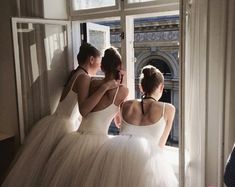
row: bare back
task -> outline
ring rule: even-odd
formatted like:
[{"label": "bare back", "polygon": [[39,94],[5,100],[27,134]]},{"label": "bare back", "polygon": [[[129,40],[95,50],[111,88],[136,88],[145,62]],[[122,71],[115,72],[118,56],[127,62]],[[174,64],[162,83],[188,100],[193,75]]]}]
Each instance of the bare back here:
[{"label": "bare back", "polygon": [[122,112],[121,110],[123,120],[129,124],[136,126],[149,126],[155,124],[156,124],[164,118],[165,122],[165,126],[164,131],[160,139],[159,144],[162,148],[166,143],[167,139],[171,130],[175,113],[175,108],[172,104],[166,103],[158,102],[150,100],[144,100],[143,102],[144,114],[142,113],[141,102],[137,100],[132,100],[125,102],[122,106]]},{"label": "bare back", "polygon": [[[128,90],[125,86],[121,85],[117,88],[115,88],[110,90],[106,92],[96,106],[94,107],[93,112],[102,110],[111,105],[112,103],[118,106],[122,103],[127,96],[128,92]],[[91,83],[89,93],[89,95],[93,95],[91,94],[96,91],[103,83],[103,81],[101,80],[92,80]]]},{"label": "bare back", "polygon": [[126,102],[125,102],[122,107],[122,115],[125,121],[131,124],[139,126],[144,126],[153,124],[157,122],[163,117],[164,109],[164,103],[160,102],[155,102],[151,100],[143,100],[143,104],[144,114],[142,113],[141,102],[138,100],[130,100]]}]

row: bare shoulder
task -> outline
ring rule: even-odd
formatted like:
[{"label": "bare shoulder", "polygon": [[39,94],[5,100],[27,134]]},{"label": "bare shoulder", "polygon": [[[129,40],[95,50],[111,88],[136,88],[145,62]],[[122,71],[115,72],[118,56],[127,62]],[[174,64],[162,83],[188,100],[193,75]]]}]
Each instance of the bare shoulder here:
[{"label": "bare shoulder", "polygon": [[95,79],[91,79],[89,90],[89,92],[90,94],[97,90],[101,85],[102,81],[100,80]]},{"label": "bare shoulder", "polygon": [[76,81],[85,80],[87,80],[91,81],[91,78],[88,74],[82,73],[81,74],[77,76]]},{"label": "bare shoulder", "polygon": [[138,101],[136,100],[128,100],[124,102],[122,106],[123,109],[125,110],[125,109],[129,110],[131,108],[135,105],[136,105]]},{"label": "bare shoulder", "polygon": [[126,86],[122,85],[120,85],[119,90],[120,92],[123,96],[124,97],[126,98],[128,96],[129,90]]},{"label": "bare shoulder", "polygon": [[91,86],[94,87],[99,87],[101,85],[102,81],[100,80],[95,79],[91,79]]},{"label": "bare shoulder", "polygon": [[90,84],[91,79],[90,76],[84,73],[81,74],[77,76],[74,84],[73,89],[75,92],[78,92],[78,90],[82,90],[82,87],[85,86],[89,86]]},{"label": "bare shoulder", "polygon": [[174,116],[175,112],[175,106],[169,103],[165,103],[165,111],[166,115],[170,116]]}]

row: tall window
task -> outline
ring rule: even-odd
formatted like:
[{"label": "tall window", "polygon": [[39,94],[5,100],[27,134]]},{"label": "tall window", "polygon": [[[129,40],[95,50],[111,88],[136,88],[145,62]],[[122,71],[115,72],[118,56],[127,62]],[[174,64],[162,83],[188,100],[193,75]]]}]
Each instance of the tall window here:
[{"label": "tall window", "polygon": [[[174,104],[176,108],[176,115],[172,131],[168,139],[168,144],[174,151],[168,156],[174,159],[173,163],[176,170],[177,175],[179,175],[178,149],[179,145],[179,86],[179,27],[179,0],[125,0],[107,1],[109,4],[105,4],[106,0],[102,1],[103,5],[99,4],[95,4],[89,5],[88,1],[84,0],[84,4],[80,3],[81,8],[75,7],[71,10],[71,17],[73,21],[73,34],[78,40],[74,43],[74,49],[83,41],[89,41],[98,48],[101,48],[105,42],[104,32],[108,33],[110,45],[117,47],[121,53],[127,75],[126,80],[127,87],[129,88],[129,99],[140,98],[140,93],[138,83],[138,78],[141,68],[146,65],[150,64],[158,68],[163,72],[165,79],[165,88],[162,101]],[[114,134],[118,134],[118,129],[113,125],[110,126],[109,133]],[[88,29],[90,25],[96,25],[91,27],[90,32]],[[78,33],[75,30],[80,32],[80,37],[77,37]],[[73,51],[75,55],[78,51],[78,49]],[[71,0],[72,4],[77,0]],[[95,40],[90,40],[89,38],[93,38]],[[104,28],[102,32],[100,28]],[[104,31],[106,27],[108,30]]]}]

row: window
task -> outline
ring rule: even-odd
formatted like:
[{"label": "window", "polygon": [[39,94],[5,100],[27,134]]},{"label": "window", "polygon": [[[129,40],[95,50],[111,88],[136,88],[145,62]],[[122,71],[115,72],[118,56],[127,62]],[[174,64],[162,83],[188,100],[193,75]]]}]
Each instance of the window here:
[{"label": "window", "polygon": [[[82,40],[93,42],[92,44],[99,48],[102,48],[97,41],[97,35],[100,40],[104,40],[104,32],[109,33],[109,38],[110,44],[116,47],[120,50],[126,71],[128,75],[126,79],[126,83],[129,89],[129,98],[139,98],[138,77],[139,71],[144,65],[151,64],[157,67],[163,71],[167,83],[165,87],[163,99],[164,101],[173,102],[176,107],[176,116],[172,132],[168,139],[169,151],[168,155],[169,161],[173,166],[177,175],[179,177],[179,151],[178,147],[180,126],[178,123],[179,115],[179,62],[178,58],[179,50],[179,2],[175,0],[156,1],[145,0],[141,1],[117,1],[116,5],[121,7],[118,9],[114,9],[110,6],[96,8],[92,10],[90,9],[73,11],[71,15],[73,22],[73,35],[78,35],[74,29],[75,21],[81,32],[81,36],[78,42]],[[118,130],[112,124],[108,132],[114,134],[118,134]],[[89,32],[88,30],[89,24],[94,25]],[[103,27],[108,29],[105,31],[101,29]],[[88,38],[95,38],[95,40],[91,40]],[[74,43],[75,47],[80,46]],[[105,11],[100,12],[100,8]]]},{"label": "window", "polygon": [[144,2],[155,1],[153,0],[128,0],[128,3],[137,3]]},{"label": "window", "polygon": [[105,7],[114,6],[116,4],[115,0],[85,0],[87,1],[81,0],[74,0],[73,3],[73,9],[76,10],[92,9],[97,8]]}]

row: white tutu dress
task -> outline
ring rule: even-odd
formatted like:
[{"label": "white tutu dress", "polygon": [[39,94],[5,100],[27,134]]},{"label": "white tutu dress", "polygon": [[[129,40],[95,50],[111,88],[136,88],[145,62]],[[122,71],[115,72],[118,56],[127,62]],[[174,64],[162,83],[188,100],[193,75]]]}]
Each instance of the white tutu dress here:
[{"label": "white tutu dress", "polygon": [[55,187],[71,187],[73,186],[80,187],[81,181],[84,179],[79,176],[82,176],[84,169],[80,169],[82,165],[86,166],[86,161],[91,160],[95,157],[97,152],[104,143],[113,137],[108,135],[108,129],[112,120],[117,112],[119,111],[119,107],[114,104],[115,99],[118,91],[118,88],[117,90],[112,103],[104,109],[99,111],[89,113],[86,117],[83,118],[80,126],[77,132],[73,132],[65,136],[58,145],[56,149],[50,158],[44,173],[44,175],[41,186],[46,187],[46,186]]},{"label": "white tutu dress", "polygon": [[2,187],[33,187],[38,186],[39,182],[41,179],[42,172],[49,157],[57,145],[64,135],[70,132],[77,130],[79,121],[80,115],[77,102],[77,94],[71,89],[66,97],[59,103],[57,108],[54,114],[45,117],[40,120],[31,131],[18,155],[17,156],[9,173],[2,185]]},{"label": "white tutu dress", "polygon": [[95,159],[87,165],[83,176],[83,180],[80,186],[85,187],[178,187],[178,182],[173,170],[167,161],[164,156],[163,149],[158,146],[160,138],[163,133],[165,126],[164,111],[163,115],[159,121],[153,124],[146,126],[138,126],[127,123],[122,118],[121,135],[114,138],[106,142],[98,152]]}]

